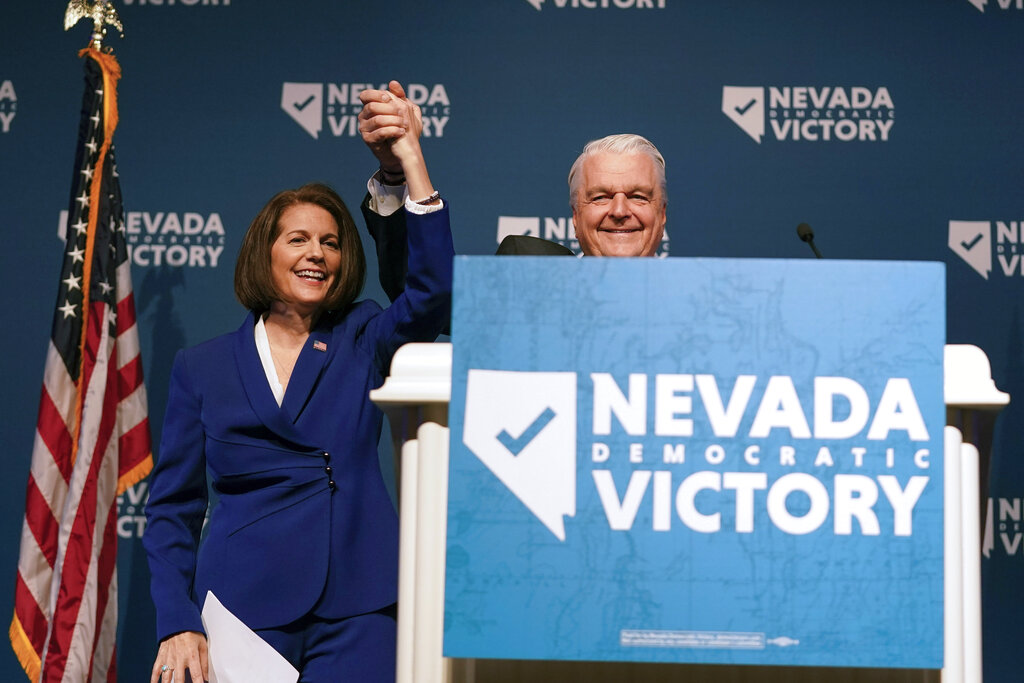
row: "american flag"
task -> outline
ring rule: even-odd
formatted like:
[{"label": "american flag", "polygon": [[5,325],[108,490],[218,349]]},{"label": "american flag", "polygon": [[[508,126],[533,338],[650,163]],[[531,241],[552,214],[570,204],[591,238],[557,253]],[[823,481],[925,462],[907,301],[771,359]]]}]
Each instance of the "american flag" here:
[{"label": "american flag", "polygon": [[115,649],[117,617],[116,530],[118,494],[147,475],[152,467],[147,407],[124,227],[124,218],[111,138],[117,123],[116,85],[121,70],[113,56],[88,47],[79,54],[85,58],[85,85],[63,263],[46,363],[28,484],[10,636],[14,650],[31,681],[84,683],[116,680]]}]

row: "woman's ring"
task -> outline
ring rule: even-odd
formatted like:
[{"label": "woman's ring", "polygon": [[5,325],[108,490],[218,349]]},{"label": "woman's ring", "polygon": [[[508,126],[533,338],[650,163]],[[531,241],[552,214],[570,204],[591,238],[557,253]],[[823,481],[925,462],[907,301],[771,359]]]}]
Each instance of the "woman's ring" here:
[{"label": "woman's ring", "polygon": [[173,670],[165,664],[160,668],[161,673],[164,673],[168,671],[169,670]]}]

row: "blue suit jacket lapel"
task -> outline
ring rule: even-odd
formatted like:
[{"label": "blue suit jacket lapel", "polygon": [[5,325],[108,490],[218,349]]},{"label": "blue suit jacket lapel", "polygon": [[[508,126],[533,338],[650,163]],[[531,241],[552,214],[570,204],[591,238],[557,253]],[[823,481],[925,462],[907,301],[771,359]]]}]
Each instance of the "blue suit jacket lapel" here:
[{"label": "blue suit jacket lapel", "polygon": [[281,407],[292,423],[297,421],[307,404],[333,350],[329,348],[331,333],[330,327],[320,326],[311,332],[302,349],[291,374]]},{"label": "blue suit jacket lapel", "polygon": [[[254,330],[255,318],[251,312],[243,324],[235,334],[235,356],[242,385],[250,405],[259,419],[267,428],[294,444],[309,447],[302,435],[295,427],[287,411],[278,405],[270,387],[255,344]],[[291,381],[286,395],[291,392]]]}]

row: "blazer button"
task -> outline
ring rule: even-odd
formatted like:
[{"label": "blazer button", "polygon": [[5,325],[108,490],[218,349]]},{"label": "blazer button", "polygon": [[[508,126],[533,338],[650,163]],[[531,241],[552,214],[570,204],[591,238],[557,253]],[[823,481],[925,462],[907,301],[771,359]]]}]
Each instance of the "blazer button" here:
[{"label": "blazer button", "polygon": [[325,467],[325,473],[329,476],[327,477],[331,478],[333,469],[329,465]]},{"label": "blazer button", "polygon": [[336,482],[332,479],[331,478],[328,482],[328,486],[331,491],[334,491],[336,487]]},{"label": "blazer button", "polygon": [[321,454],[325,461],[329,461],[330,459],[330,454],[327,452],[325,451]]}]

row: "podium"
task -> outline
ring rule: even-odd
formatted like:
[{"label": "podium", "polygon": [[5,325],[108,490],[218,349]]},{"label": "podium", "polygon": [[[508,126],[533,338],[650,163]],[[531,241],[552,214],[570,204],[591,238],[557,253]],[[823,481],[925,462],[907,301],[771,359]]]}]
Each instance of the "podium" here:
[{"label": "podium", "polygon": [[945,659],[942,678],[943,683],[980,683],[982,679],[981,576],[981,501],[987,498],[987,466],[983,466],[978,447],[988,454],[995,414],[1009,403],[1009,395],[998,390],[992,380],[989,362],[982,349],[969,345],[946,345],[944,352],[944,396],[947,412],[945,463],[946,476],[945,497],[944,570],[945,574],[944,615]]},{"label": "podium", "polygon": [[[447,402],[451,399],[449,382],[452,353],[449,345],[409,345],[395,356],[391,378],[370,396],[389,414],[401,459],[400,484],[402,539],[399,599],[402,605],[399,620],[399,681],[486,680],[496,681],[578,676],[591,680],[813,680],[825,673],[817,666],[734,666],[724,662],[713,665],[699,661],[681,664],[634,664],[623,662],[578,662],[480,661],[441,658],[444,598],[448,439]],[[829,669],[829,679],[848,680],[937,680],[937,673],[908,669]],[[964,602],[951,599],[951,568],[950,535],[945,537],[947,625],[950,617],[949,607]],[[956,446],[946,448],[946,473],[952,472],[960,449]],[[515,438],[526,439],[526,433],[514,428],[508,436],[511,450],[518,446]],[[963,530],[978,529],[977,512],[960,526]],[[956,398],[947,373],[946,402],[955,405]],[[948,670],[942,680],[979,680],[970,675],[959,678]],[[950,638],[946,638],[946,669],[957,657],[950,655]],[[957,477],[947,476],[945,480],[947,499]],[[961,572],[970,593],[973,580],[968,569]],[[947,504],[947,532],[954,528],[948,521],[950,510],[957,506]],[[963,556],[978,558],[978,552],[969,550]],[[969,664],[972,655],[964,654],[961,659]],[[970,633],[971,619],[962,620]],[[978,510],[977,504],[963,508]],[[457,554],[452,556],[457,565],[460,560]],[[644,633],[628,637],[650,637]],[[951,361],[947,350],[947,368]],[[457,316],[455,334],[458,341]]]}]

